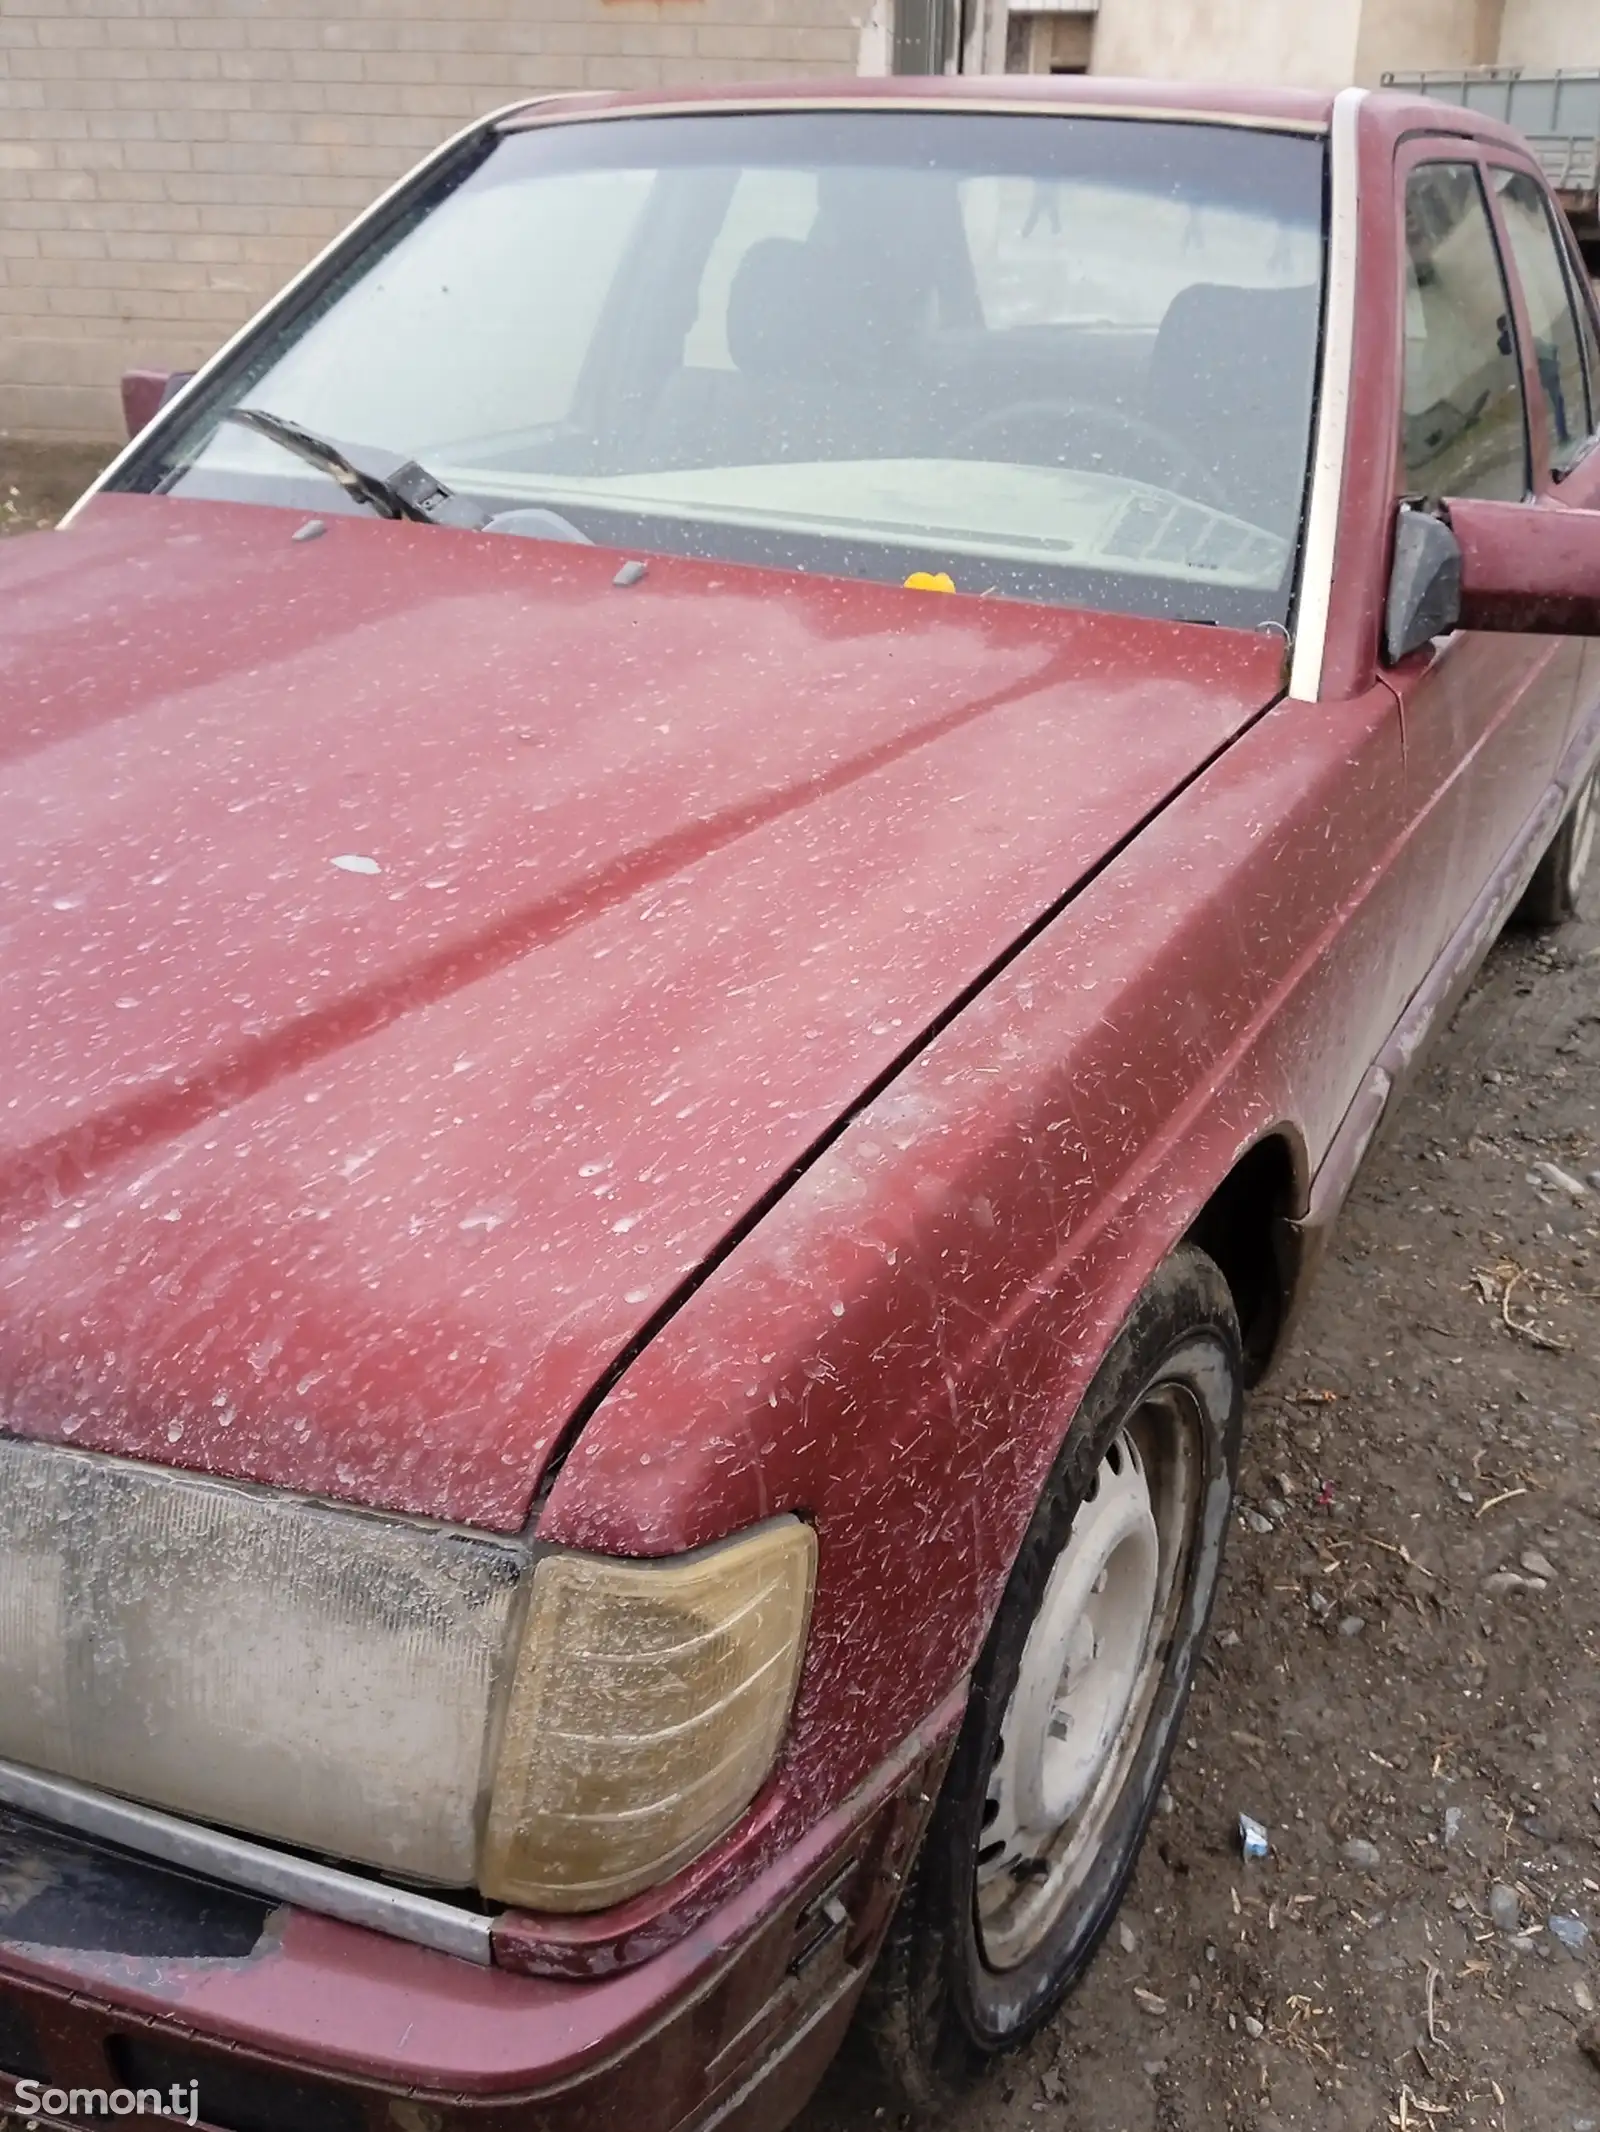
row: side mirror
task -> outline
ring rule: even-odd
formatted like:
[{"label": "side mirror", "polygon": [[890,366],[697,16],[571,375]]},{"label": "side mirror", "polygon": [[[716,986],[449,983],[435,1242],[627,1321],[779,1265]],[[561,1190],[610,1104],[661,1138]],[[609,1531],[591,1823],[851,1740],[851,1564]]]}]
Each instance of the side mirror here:
[{"label": "side mirror", "polygon": [[129,370],[121,378],[121,397],[127,435],[131,441],[151,422],[159,411],[190,379],[195,373],[148,370]]},{"label": "side mirror", "polygon": [[1462,571],[1460,626],[1471,630],[1600,637],[1600,511],[1548,503],[1512,503],[1462,498],[1443,505],[1460,548]]},{"label": "side mirror", "polygon": [[1460,626],[1463,579],[1463,555],[1451,524],[1433,512],[1402,505],[1396,521],[1393,559],[1384,618],[1384,654],[1387,664],[1395,664],[1430,641]]}]

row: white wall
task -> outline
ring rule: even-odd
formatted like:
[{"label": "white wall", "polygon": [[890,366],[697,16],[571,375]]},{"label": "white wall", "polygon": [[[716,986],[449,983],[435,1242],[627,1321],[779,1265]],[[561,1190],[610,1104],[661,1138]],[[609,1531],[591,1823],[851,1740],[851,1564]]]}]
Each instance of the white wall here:
[{"label": "white wall", "polygon": [[1501,9],[1490,0],[1365,0],[1356,54],[1355,80],[1376,86],[1384,72],[1467,67],[1496,61]]},{"label": "white wall", "polygon": [[1102,0],[1095,40],[1093,71],[1100,74],[1267,83],[1315,87],[1337,86],[1353,79],[1363,0]]},{"label": "white wall", "polygon": [[1534,69],[1600,67],[1600,0],[1102,0],[1093,64],[1095,73],[1336,88],[1354,80],[1376,85],[1384,71],[1446,69],[1497,63]]},{"label": "white wall", "polygon": [[1506,0],[1498,58],[1501,63],[1539,70],[1600,67],[1600,0]]}]

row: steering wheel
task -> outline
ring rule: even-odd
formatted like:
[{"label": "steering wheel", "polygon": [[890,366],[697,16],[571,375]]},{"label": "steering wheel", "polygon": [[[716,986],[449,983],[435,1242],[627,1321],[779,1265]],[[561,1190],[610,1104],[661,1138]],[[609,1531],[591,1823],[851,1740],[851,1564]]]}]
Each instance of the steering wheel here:
[{"label": "steering wheel", "polygon": [[[1155,451],[1164,470],[1180,477],[1183,486],[1177,491],[1232,516],[1232,507],[1222,494],[1214,476],[1186,446],[1150,421],[1113,407],[1068,399],[1039,399],[1014,402],[982,414],[948,439],[950,451],[962,456],[976,443],[1003,440],[1008,428],[1043,417],[1064,425],[1079,436],[1099,430],[1105,438]],[[1056,463],[1072,466],[1078,461],[1063,456]]]}]

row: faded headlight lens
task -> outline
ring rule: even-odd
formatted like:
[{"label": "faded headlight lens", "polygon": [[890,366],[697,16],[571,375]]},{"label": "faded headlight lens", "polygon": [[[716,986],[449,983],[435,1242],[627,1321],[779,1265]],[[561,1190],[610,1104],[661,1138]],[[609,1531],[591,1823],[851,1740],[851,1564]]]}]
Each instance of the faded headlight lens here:
[{"label": "faded headlight lens", "polygon": [[612,1905],[671,1875],[729,1827],[760,1788],[775,1760],[798,1680],[811,1604],[817,1544],[809,1527],[787,1518],[692,1556],[652,1563],[553,1553],[538,1562],[496,1766],[480,1878],[485,1895],[538,1910],[589,1911]]},{"label": "faded headlight lens", "polygon": [[471,1882],[486,1781],[486,1749],[527,1561],[523,1548],[469,1532],[365,1514],[45,1444],[0,1438],[0,1756],[197,1818],[432,1882]]}]

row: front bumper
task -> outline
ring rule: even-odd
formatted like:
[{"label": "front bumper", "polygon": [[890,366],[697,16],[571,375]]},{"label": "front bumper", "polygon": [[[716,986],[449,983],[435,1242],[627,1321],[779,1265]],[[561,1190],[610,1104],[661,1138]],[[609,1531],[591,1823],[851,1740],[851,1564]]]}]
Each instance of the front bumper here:
[{"label": "front bumper", "polygon": [[[22,2078],[67,2093],[198,2086],[198,2122],[219,2132],[468,2132],[773,2132],[804,2104],[845,2029],[938,1788],[954,1729],[942,1720],[718,1910],[653,1959],[598,1980],[575,1982],[490,1969],[195,1878],[47,1825],[0,1812],[0,2127]],[[62,2121],[103,2125],[105,2104],[79,2103]]]}]

